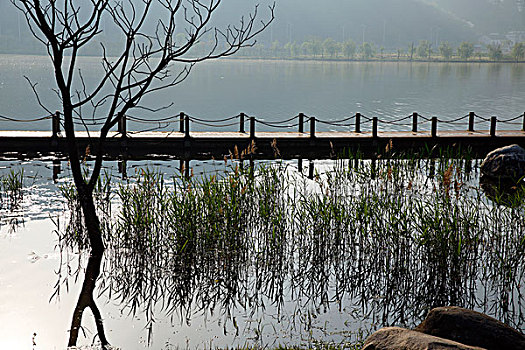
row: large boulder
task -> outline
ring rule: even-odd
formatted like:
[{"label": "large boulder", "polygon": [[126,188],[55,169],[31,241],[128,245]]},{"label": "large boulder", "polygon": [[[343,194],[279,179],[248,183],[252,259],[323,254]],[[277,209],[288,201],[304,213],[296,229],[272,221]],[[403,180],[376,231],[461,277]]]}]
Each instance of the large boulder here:
[{"label": "large boulder", "polygon": [[486,176],[506,180],[517,181],[525,175],[525,149],[516,144],[496,149],[488,154],[483,161],[480,168],[482,176]]},{"label": "large boulder", "polygon": [[365,342],[363,350],[447,350],[451,349],[464,350],[483,350],[483,348],[475,347],[462,344],[454,341],[441,338],[410,330],[396,327],[386,327],[388,328],[383,328],[371,335]]},{"label": "large boulder", "polygon": [[467,345],[480,347],[490,350],[495,349],[516,350],[525,349],[525,336],[521,333],[501,322],[484,314],[474,311],[457,307],[440,307],[431,310],[426,318],[415,330],[430,335],[449,339]]}]

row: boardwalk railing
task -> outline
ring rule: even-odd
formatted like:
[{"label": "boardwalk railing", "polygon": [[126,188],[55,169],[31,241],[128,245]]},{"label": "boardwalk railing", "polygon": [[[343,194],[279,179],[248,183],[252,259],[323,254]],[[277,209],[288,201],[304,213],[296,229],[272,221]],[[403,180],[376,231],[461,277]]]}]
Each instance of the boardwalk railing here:
[{"label": "boardwalk railing", "polygon": [[[201,119],[182,112],[176,115],[153,119],[125,115],[120,118],[116,131],[111,134],[104,146],[104,151],[113,156],[120,155],[142,157],[153,154],[164,154],[176,157],[197,159],[215,157],[232,152],[234,148],[242,149],[257,146],[258,152],[252,155],[264,158],[272,157],[278,146],[282,157],[326,158],[350,150],[358,149],[366,156],[374,157],[385,144],[393,144],[403,150],[431,149],[437,147],[470,147],[480,154],[497,146],[513,143],[525,145],[525,113],[511,118],[483,117],[473,112],[454,119],[446,119],[435,117],[426,117],[416,112],[394,119],[376,116],[371,117],[358,113],[336,120],[326,120],[300,113],[290,118],[270,121],[243,113],[222,119]],[[49,132],[0,132],[0,153],[11,152],[42,153],[65,152],[66,146],[61,132],[63,128],[61,114],[57,111],[55,114],[28,120],[17,119],[0,115],[0,120],[13,123],[31,123],[51,120],[51,138]],[[105,118],[82,118],[75,116],[74,123],[84,130],[94,129],[104,123]],[[79,147],[96,147],[91,143],[96,134],[78,131]],[[130,124],[143,126],[142,130],[128,130]],[[486,125],[487,129],[479,130]]]},{"label": "boardwalk railing", "polygon": [[[525,130],[525,113],[512,118],[504,119],[499,119],[495,116],[486,118],[472,112],[458,118],[448,120],[435,117],[428,118],[415,112],[407,116],[391,120],[386,120],[375,117],[370,118],[360,113],[338,120],[321,120],[314,116],[306,116],[303,112],[291,118],[277,121],[268,121],[241,113],[231,117],[220,119],[204,119],[193,117],[183,112],[175,116],[158,119],[148,119],[131,116],[123,116],[119,125],[118,132],[124,136],[128,133],[126,129],[127,121],[148,125],[152,126],[145,130],[129,132],[134,133],[165,129],[178,123],[180,132],[186,137],[191,137],[190,126],[197,125],[196,129],[211,128],[216,130],[230,128],[238,125],[238,133],[246,133],[246,123],[249,123],[249,134],[253,139],[256,134],[257,124],[270,129],[276,129],[282,131],[294,131],[293,128],[299,133],[305,133],[305,124],[309,125],[309,133],[311,138],[316,136],[317,124],[337,129],[337,132],[348,132],[361,133],[363,126],[370,126],[372,137],[379,137],[379,125],[398,127],[411,127],[410,131],[414,133],[421,132],[421,126],[429,124],[432,137],[438,137],[438,125],[451,125],[456,126],[464,124],[466,131],[475,132],[476,121],[490,123],[489,135],[496,136],[497,125],[513,126],[514,131],[518,125],[521,130]],[[89,125],[97,125],[93,123]]]}]

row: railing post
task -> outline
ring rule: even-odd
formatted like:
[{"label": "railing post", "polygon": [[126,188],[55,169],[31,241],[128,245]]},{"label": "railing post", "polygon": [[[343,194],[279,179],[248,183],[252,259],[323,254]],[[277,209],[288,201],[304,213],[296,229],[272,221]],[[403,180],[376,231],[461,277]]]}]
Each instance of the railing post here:
[{"label": "railing post", "polygon": [[239,127],[240,125],[239,132],[241,133],[245,133],[245,115],[244,113],[240,113],[240,123]]},{"label": "railing post", "polygon": [[475,116],[475,112],[469,112],[469,122],[468,131],[473,132],[474,130],[474,124]]},{"label": "railing post", "polygon": [[361,121],[361,115],[360,113],[356,113],[355,118],[356,118],[355,125],[355,131],[356,133],[360,133],[361,131],[360,127]]},{"label": "railing post", "polygon": [[190,120],[188,115],[185,115],[185,126],[184,130],[185,134],[185,138],[190,138]]},{"label": "railing post", "polygon": [[250,117],[250,139],[254,139],[255,137],[255,117]]},{"label": "railing post", "polygon": [[436,117],[432,117],[431,122],[431,137],[437,137],[437,126],[438,118]]},{"label": "railing post", "polygon": [[495,137],[496,135],[496,128],[497,118],[496,116],[492,116],[491,119],[490,131],[490,135],[491,137]]},{"label": "railing post", "polygon": [[315,126],[316,118],[314,117],[310,117],[310,138],[315,138]]},{"label": "railing post", "polygon": [[305,117],[303,113],[299,113],[299,133],[303,133],[304,131],[304,117]]},{"label": "railing post", "polygon": [[377,138],[378,136],[378,117],[373,117],[372,122],[372,136],[373,138]]},{"label": "railing post", "polygon": [[525,111],[523,114],[523,120],[522,131],[525,131]]},{"label": "railing post", "polygon": [[52,136],[53,138],[57,138],[60,132],[60,113],[61,112],[57,111],[52,116]]},{"label": "railing post", "polygon": [[412,132],[416,133],[418,130],[418,114],[419,113],[415,112],[412,115],[412,120],[413,118],[412,125]]},{"label": "railing post", "polygon": [[180,133],[184,133],[184,124],[185,116],[184,112],[181,112],[180,115],[180,122],[179,129]]},{"label": "railing post", "polygon": [[120,112],[119,111],[118,118],[118,131],[121,135],[121,137],[126,138],[127,136],[126,119],[126,115],[125,115]]}]

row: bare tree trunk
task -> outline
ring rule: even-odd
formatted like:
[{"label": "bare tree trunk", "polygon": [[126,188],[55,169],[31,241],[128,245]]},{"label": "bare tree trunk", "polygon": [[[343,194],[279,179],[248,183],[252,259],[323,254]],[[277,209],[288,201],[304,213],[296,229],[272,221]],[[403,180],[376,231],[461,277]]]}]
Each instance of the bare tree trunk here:
[{"label": "bare tree trunk", "polygon": [[91,255],[102,255],[105,248],[103,242],[99,219],[96,210],[93,197],[93,191],[89,189],[85,184],[78,189],[80,203],[84,217],[84,222],[86,227],[91,248]]}]

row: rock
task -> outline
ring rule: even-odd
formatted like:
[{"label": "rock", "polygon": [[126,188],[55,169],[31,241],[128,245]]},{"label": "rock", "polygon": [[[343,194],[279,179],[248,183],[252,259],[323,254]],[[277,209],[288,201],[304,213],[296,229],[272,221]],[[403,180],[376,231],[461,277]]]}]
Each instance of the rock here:
[{"label": "rock", "polygon": [[493,318],[478,312],[457,307],[440,307],[431,310],[426,318],[415,330],[426,334],[445,338],[468,345],[481,347],[489,350],[496,349],[514,350],[525,349],[525,335],[517,331],[505,324]]},{"label": "rock", "polygon": [[366,341],[362,350],[425,350],[429,349],[436,350],[454,349],[463,350],[483,350],[483,348],[469,346],[445,339],[406,329],[395,327],[388,327],[379,330],[370,336]]},{"label": "rock", "polygon": [[488,176],[493,178],[508,179],[514,181],[520,180],[525,174],[525,149],[515,144],[515,145],[508,146],[497,149],[491,152],[487,155],[482,163],[480,168],[482,175]]}]

